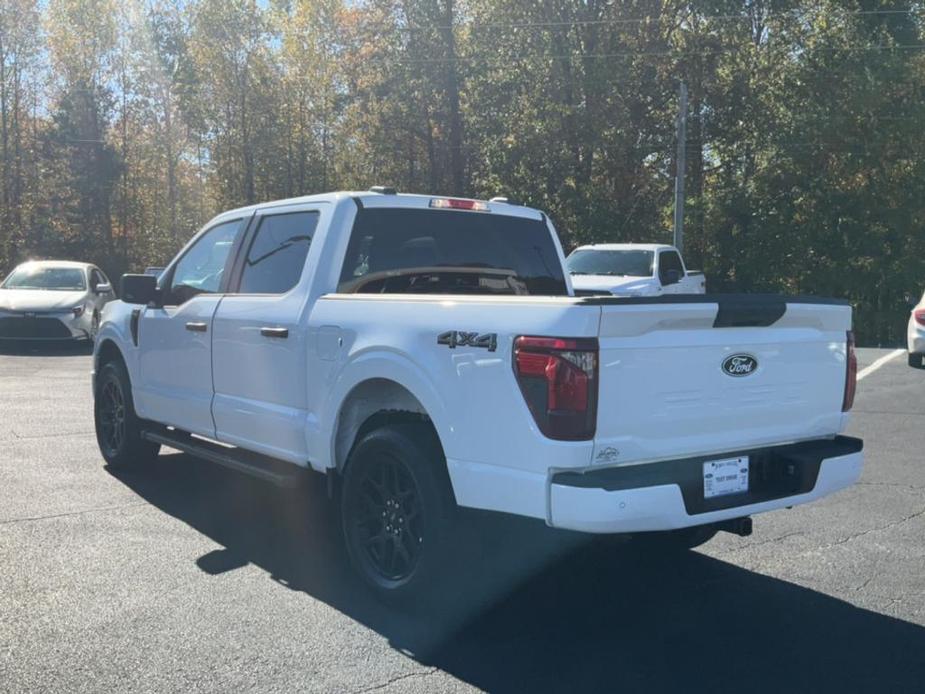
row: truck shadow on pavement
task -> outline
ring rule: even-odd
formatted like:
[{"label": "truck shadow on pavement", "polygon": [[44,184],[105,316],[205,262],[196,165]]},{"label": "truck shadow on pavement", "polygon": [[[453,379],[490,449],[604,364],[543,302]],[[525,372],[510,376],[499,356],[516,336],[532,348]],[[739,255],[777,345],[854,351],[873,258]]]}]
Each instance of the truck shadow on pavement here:
[{"label": "truck shadow on pavement", "polygon": [[323,602],[386,637],[392,647],[476,687],[493,692],[588,691],[920,691],[925,678],[925,628],[853,606],[840,600],[691,551],[666,558],[626,546],[608,548],[575,535],[555,533],[533,522],[488,520],[475,514],[466,522],[480,524],[491,540],[471,559],[470,571],[427,611],[412,615],[373,602],[352,574],[340,546],[335,516],[320,477],[298,492],[281,492],[259,482],[185,456],[167,454],[150,472],[117,474],[121,481],[150,503],[225,547],[197,559],[199,569],[214,576],[252,563],[266,571],[271,580]]}]

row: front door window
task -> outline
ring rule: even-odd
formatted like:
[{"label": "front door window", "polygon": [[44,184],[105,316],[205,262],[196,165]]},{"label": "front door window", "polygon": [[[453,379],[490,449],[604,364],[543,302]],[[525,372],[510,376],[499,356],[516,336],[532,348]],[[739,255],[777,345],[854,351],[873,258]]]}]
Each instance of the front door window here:
[{"label": "front door window", "polygon": [[165,299],[165,305],[181,305],[198,294],[219,292],[232,248],[241,225],[241,219],[216,225],[199,238],[186,252],[176,265],[171,278],[169,290]]}]

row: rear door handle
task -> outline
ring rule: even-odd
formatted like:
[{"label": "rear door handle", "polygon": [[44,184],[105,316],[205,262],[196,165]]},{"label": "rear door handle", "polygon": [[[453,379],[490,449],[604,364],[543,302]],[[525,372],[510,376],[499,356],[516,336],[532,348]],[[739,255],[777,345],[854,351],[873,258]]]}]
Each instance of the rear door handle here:
[{"label": "rear door handle", "polygon": [[187,322],[185,326],[187,330],[197,332],[207,332],[207,323],[203,322]]},{"label": "rear door handle", "polygon": [[265,337],[284,339],[288,337],[289,332],[287,328],[262,327],[260,331],[261,335]]}]

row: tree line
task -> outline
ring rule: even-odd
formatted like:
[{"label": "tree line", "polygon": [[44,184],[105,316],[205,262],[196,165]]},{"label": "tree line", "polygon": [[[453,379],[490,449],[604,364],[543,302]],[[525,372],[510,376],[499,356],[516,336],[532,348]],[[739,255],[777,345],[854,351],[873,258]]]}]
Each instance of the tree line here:
[{"label": "tree line", "polygon": [[858,337],[867,344],[902,340],[908,297],[925,290],[925,134],[925,42],[922,3],[881,0],[626,0],[0,0],[0,272],[31,256],[94,260],[112,274],[166,261],[213,213],[274,198],[385,184],[407,191],[486,197],[503,194],[550,212],[566,247],[593,241],[671,241],[678,85],[684,80],[689,90],[685,255],[690,266],[704,269],[711,290],[809,293],[849,298],[855,306]]}]

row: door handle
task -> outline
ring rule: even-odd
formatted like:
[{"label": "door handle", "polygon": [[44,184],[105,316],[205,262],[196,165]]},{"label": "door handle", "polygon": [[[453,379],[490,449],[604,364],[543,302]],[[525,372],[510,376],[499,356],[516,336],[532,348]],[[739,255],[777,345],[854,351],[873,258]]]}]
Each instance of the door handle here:
[{"label": "door handle", "polygon": [[207,332],[207,323],[203,322],[187,322],[185,326],[187,330],[197,332]]},{"label": "door handle", "polygon": [[260,331],[261,335],[265,337],[283,339],[287,338],[289,332],[287,328],[262,327]]}]

